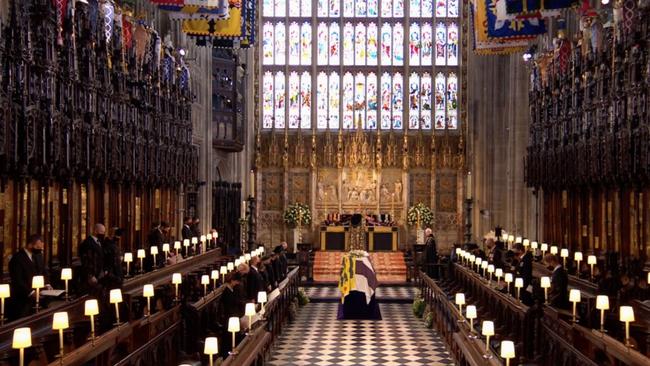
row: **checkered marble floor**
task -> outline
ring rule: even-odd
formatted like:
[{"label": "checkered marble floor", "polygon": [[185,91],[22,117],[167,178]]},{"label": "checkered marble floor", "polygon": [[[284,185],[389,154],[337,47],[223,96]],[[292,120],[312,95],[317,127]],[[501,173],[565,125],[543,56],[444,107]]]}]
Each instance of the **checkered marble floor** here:
[{"label": "checkered marble floor", "polygon": [[[402,286],[397,287],[393,286],[387,287],[381,286],[376,289],[376,297],[379,302],[394,300],[401,300],[412,301],[418,291],[416,287]],[[314,287],[305,287],[304,290],[307,295],[312,301],[325,300],[340,300],[340,292],[336,286],[316,286]]]},{"label": "checkered marble floor", "polygon": [[336,319],[338,303],[311,303],[299,310],[296,320],[288,324],[276,344],[274,353],[269,364],[275,366],[298,365],[396,365],[404,366],[435,365],[453,365],[453,361],[443,341],[434,330],[426,328],[420,319],[413,317],[410,304],[380,304],[383,320],[353,320],[341,321]]}]

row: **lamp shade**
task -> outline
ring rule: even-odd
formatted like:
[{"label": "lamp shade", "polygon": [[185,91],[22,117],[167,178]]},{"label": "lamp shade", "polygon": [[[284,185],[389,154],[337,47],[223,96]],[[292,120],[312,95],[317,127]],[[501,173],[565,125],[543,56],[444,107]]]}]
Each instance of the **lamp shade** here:
[{"label": "lamp shade", "polygon": [[206,235],[206,239],[208,240],[212,240],[213,239],[212,234],[211,235],[210,233]]},{"label": "lamp shade", "polygon": [[599,310],[609,310],[610,306],[609,303],[609,299],[607,295],[598,295],[596,298],[596,308]]},{"label": "lamp shade", "polygon": [[501,239],[504,241],[507,241],[508,237],[508,234],[504,232],[503,231]]},{"label": "lamp shade", "polygon": [[61,330],[66,329],[70,326],[69,325],[68,313],[64,311],[65,312],[57,312],[53,314],[53,318],[52,327],[53,330]]},{"label": "lamp shade", "polygon": [[494,325],[493,321],[489,321],[487,320],[482,322],[482,329],[481,331],[483,336],[492,336],[495,334],[494,331]]},{"label": "lamp shade", "polygon": [[164,252],[168,252],[170,251],[170,247],[169,243],[164,243],[162,246],[162,251]]},{"label": "lamp shade", "polygon": [[510,359],[515,357],[515,349],[513,341],[505,340],[504,339],[501,343],[500,352],[500,357],[506,359]]},{"label": "lamp shade", "polygon": [[477,316],[477,310],[475,306],[476,305],[468,305],[466,309],[466,318],[469,319],[475,319]]},{"label": "lamp shade", "polygon": [[482,258],[478,257],[476,258],[475,259],[475,263],[480,266],[481,264],[482,266]]},{"label": "lamp shade", "polygon": [[550,277],[546,276],[542,276],[540,280],[540,287],[543,288],[550,288],[551,286],[551,281]]},{"label": "lamp shade", "polygon": [[204,285],[208,285],[210,282],[210,277],[207,275],[202,275],[201,280],[201,284]]},{"label": "lamp shade", "polygon": [[174,244],[174,249],[181,249],[181,242],[179,241],[175,241]]},{"label": "lamp shade", "polygon": [[33,276],[32,281],[32,288],[37,289],[43,288],[44,286],[44,277],[39,275],[40,276]]},{"label": "lamp shade", "polygon": [[109,299],[111,304],[121,303],[123,301],[122,297],[122,293],[120,289],[111,289],[109,295]]},{"label": "lamp shade", "polygon": [[597,257],[594,255],[589,255],[587,258],[587,262],[589,265],[593,265],[597,264]]},{"label": "lamp shade", "polygon": [[143,296],[146,297],[153,297],[154,295],[154,289],[152,284],[145,284],[143,287]]},{"label": "lamp shade", "polygon": [[522,238],[521,236],[517,236],[515,242],[518,243],[522,243]]},{"label": "lamp shade", "polygon": [[192,237],[191,240],[192,244],[197,244],[198,242],[198,238],[196,237]]},{"label": "lamp shade", "polygon": [[528,239],[523,239],[523,242],[522,243],[524,247],[528,247],[530,244],[530,240]]},{"label": "lamp shade", "polygon": [[31,347],[32,343],[31,336],[31,330],[28,326],[23,328],[16,328],[13,333],[12,348],[17,349],[22,349],[26,348]]},{"label": "lamp shade", "polygon": [[266,303],[267,301],[267,293],[264,291],[260,291],[259,293],[258,291],[257,299],[258,303]]},{"label": "lamp shade", "polygon": [[137,252],[137,258],[144,258],[146,257],[146,253],[144,249],[138,249]]},{"label": "lamp shade", "polygon": [[569,257],[569,252],[567,248],[562,248],[560,252],[560,256],[564,258]]},{"label": "lamp shade", "polygon": [[151,246],[150,249],[150,254],[153,255],[157,255],[159,254],[158,247],[156,246]]},{"label": "lamp shade", "polygon": [[621,306],[620,309],[619,318],[621,322],[631,322],[635,321],[635,318],[633,308],[630,306]]},{"label": "lamp shade", "polygon": [[553,245],[553,246],[550,247],[550,253],[554,255],[557,255],[558,253],[558,247]]},{"label": "lamp shade", "polygon": [[235,259],[234,263],[235,264],[233,265],[238,267],[241,263],[240,259]]},{"label": "lamp shade", "polygon": [[255,304],[253,303],[247,303],[245,306],[245,316],[254,316],[256,313],[255,308]]},{"label": "lamp shade", "polygon": [[220,269],[220,274],[224,275],[228,273],[227,266],[221,266]]},{"label": "lamp shade", "polygon": [[462,249],[459,247],[458,246],[455,250],[456,255],[459,255],[461,253]]},{"label": "lamp shade", "polygon": [[569,301],[572,302],[580,302],[581,300],[581,294],[579,289],[571,289],[569,293]]},{"label": "lamp shade", "polygon": [[210,278],[214,280],[219,278],[219,270],[212,270],[210,276]]},{"label": "lamp shade", "polygon": [[488,265],[488,264],[487,260],[483,261],[481,263],[481,268],[483,269],[487,269]]},{"label": "lamp shade", "polygon": [[209,355],[213,355],[218,353],[218,339],[215,337],[208,337],[205,339],[204,350],[204,354]]},{"label": "lamp shade", "polygon": [[206,241],[206,237],[205,235],[201,235],[200,237],[200,241],[202,242]]},{"label": "lamp shade", "polygon": [[513,242],[515,238],[514,235],[509,235],[508,237],[508,241],[511,242]]},{"label": "lamp shade", "polygon": [[124,261],[127,262],[132,262],[133,260],[133,254],[130,252],[125,252],[124,255]]},{"label": "lamp shade", "polygon": [[10,285],[8,284],[0,284],[0,298],[2,298],[2,299],[10,297]]},{"label": "lamp shade", "polygon": [[250,253],[246,253],[244,257],[245,259],[245,261],[250,261],[251,257],[251,254]]},{"label": "lamp shade", "polygon": [[190,244],[190,240],[188,239],[184,239],[183,242],[183,246],[188,247]]},{"label": "lamp shade", "polygon": [[574,260],[578,261],[582,261],[583,260],[583,256],[582,252],[577,251],[577,252],[574,253]]},{"label": "lamp shade", "polygon": [[523,278],[516,278],[515,281],[515,285],[514,283],[515,288],[523,288]]},{"label": "lamp shade", "polygon": [[498,277],[502,277],[503,275],[503,270],[500,268],[496,268],[495,271],[495,275]]},{"label": "lamp shade", "polygon": [[487,272],[490,273],[494,273],[495,271],[495,266],[493,264],[489,264],[487,267]]},{"label": "lamp shade", "polygon": [[238,317],[230,317],[228,323],[228,332],[239,332],[240,330],[240,322]]},{"label": "lamp shade", "polygon": [[473,254],[468,258],[470,258],[470,262],[474,263],[476,258],[477,257]]},{"label": "lamp shade", "polygon": [[235,270],[234,269],[234,264],[233,262],[229,262],[227,265],[228,272],[229,271]]},{"label": "lamp shade", "polygon": [[505,273],[504,277],[504,281],[508,283],[509,283],[513,282],[513,274],[511,273]]},{"label": "lamp shade", "polygon": [[84,314],[84,315],[88,316],[92,316],[100,314],[99,313],[98,301],[95,299],[90,299],[85,301]]},{"label": "lamp shade", "polygon": [[61,271],[61,280],[71,280],[72,278],[72,269],[70,268],[63,268]]},{"label": "lamp shade", "polygon": [[464,293],[456,293],[455,296],[455,304],[458,305],[465,305],[465,297]]},{"label": "lamp shade", "polygon": [[535,250],[538,249],[538,243],[537,241],[533,241],[532,243],[531,241],[531,249]]},{"label": "lamp shade", "polygon": [[181,273],[173,273],[172,276],[172,284],[181,284],[182,282],[182,277]]},{"label": "lamp shade", "polygon": [[544,251],[548,251],[548,244],[546,243],[541,243],[540,248],[540,250],[546,252]]}]

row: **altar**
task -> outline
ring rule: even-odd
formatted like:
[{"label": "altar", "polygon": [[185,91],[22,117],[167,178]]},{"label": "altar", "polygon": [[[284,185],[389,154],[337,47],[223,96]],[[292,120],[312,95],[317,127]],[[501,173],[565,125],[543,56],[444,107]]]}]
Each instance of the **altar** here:
[{"label": "altar", "polygon": [[398,247],[398,236],[399,231],[397,226],[367,226],[359,228],[365,237],[366,248],[352,248],[351,245],[355,240],[354,226],[346,225],[339,226],[320,226],[319,234],[320,249],[324,251],[347,251],[353,249],[361,249],[371,251],[397,251]]}]

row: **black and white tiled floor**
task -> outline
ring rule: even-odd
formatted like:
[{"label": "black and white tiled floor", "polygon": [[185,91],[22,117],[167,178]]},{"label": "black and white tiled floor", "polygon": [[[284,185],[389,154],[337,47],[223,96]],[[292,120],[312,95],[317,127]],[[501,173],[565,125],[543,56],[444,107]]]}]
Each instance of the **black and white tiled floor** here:
[{"label": "black and white tiled floor", "polygon": [[444,342],[434,330],[426,328],[422,320],[413,317],[411,304],[405,303],[382,303],[379,298],[383,320],[336,320],[338,303],[313,302],[300,309],[296,320],[287,325],[275,346],[275,350],[269,364],[274,366],[303,365],[369,365],[419,366],[424,365],[454,365]]},{"label": "black and white tiled floor", "polygon": [[[408,286],[381,286],[376,289],[376,298],[381,302],[389,302],[401,300],[412,301],[418,291],[417,288]],[[331,300],[340,301],[340,292],[338,288],[333,286],[320,286],[316,287],[308,287],[304,288],[305,292],[310,299],[317,302],[321,300]]]}]

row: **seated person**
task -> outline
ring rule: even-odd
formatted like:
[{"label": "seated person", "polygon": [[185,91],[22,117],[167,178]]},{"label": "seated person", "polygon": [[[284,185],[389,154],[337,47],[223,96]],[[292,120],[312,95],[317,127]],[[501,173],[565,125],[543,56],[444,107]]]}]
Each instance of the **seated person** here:
[{"label": "seated person", "polygon": [[228,352],[232,350],[231,336],[227,330],[229,318],[234,317],[241,318],[244,314],[246,300],[237,289],[242,284],[242,274],[239,272],[234,272],[227,277],[227,281],[224,285],[224,290],[219,305],[219,322],[221,326],[221,338],[219,346],[221,353],[224,358],[228,356]]},{"label": "seated person", "polygon": [[546,265],[552,268],[551,287],[548,296],[549,305],[562,309],[568,309],[569,305],[568,292],[568,275],[561,262],[558,256],[553,254],[547,253],[544,258]]},{"label": "seated person", "polygon": [[[12,256],[9,262],[9,269],[11,281],[11,291],[7,315],[10,320],[13,320],[30,315],[34,312],[35,300],[35,292],[32,288],[32,279],[34,276],[41,275],[45,277],[45,284],[48,280],[43,255],[44,243],[40,235],[31,235],[28,239],[26,245]],[[50,284],[45,287],[51,289]]]}]

